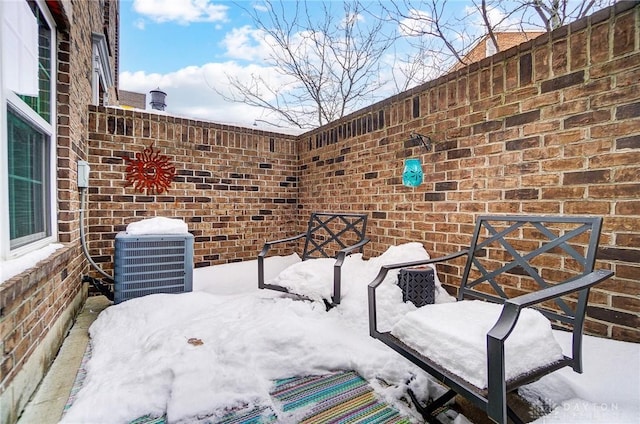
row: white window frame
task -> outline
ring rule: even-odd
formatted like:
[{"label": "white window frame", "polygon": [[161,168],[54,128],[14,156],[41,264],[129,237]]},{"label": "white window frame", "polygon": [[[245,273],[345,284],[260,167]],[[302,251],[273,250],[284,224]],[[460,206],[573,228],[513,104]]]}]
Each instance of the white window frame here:
[{"label": "white window frame", "polygon": [[[50,60],[51,66],[50,89],[50,122],[48,122],[39,115],[12,91],[5,86],[2,69],[0,68],[0,136],[0,267],[2,261],[13,259],[57,241],[58,237],[57,222],[58,211],[57,206],[57,119],[56,107],[57,97],[56,83],[57,77],[57,59],[56,25],[44,0],[36,0],[36,4],[51,30],[51,39]],[[45,133],[49,138],[48,153],[48,189],[49,213],[48,220],[50,235],[46,237],[14,249],[10,249],[10,237],[8,159],[8,108],[10,104],[14,111],[37,129]],[[0,0],[0,42],[2,39],[3,6]]]},{"label": "white window frame", "polygon": [[100,87],[105,92],[104,105],[109,105],[108,93],[108,89],[114,85],[114,80],[109,61],[109,57],[108,46],[106,41],[106,37],[102,34],[92,33],[92,48],[93,62],[92,85],[92,105],[100,105]]}]

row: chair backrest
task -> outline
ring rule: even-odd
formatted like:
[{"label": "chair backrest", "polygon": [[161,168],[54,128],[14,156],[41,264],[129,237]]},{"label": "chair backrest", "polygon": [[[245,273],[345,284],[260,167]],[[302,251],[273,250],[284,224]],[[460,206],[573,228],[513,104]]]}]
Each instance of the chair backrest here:
[{"label": "chair backrest", "polygon": [[308,224],[305,243],[302,260],[321,257],[328,258],[335,257],[338,251],[345,248],[353,245],[365,239],[367,219],[367,214],[343,213],[333,213],[315,212],[311,214]]},{"label": "chair backrest", "polygon": [[[458,294],[458,299],[471,297],[502,303],[504,299],[539,290],[554,285],[569,282],[592,271],[594,267],[602,222],[601,217],[547,216],[481,216],[477,220]],[[560,298],[542,304],[539,310],[552,320],[573,324],[576,316],[576,300],[572,298]]]}]

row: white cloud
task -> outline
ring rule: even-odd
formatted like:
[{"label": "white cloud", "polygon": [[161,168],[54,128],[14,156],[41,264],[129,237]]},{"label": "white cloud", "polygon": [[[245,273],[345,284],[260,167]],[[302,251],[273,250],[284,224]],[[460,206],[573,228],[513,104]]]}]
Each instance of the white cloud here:
[{"label": "white cloud", "polygon": [[166,104],[166,112],[171,115],[196,119],[201,119],[221,123],[252,127],[256,119],[266,119],[273,122],[277,121],[272,117],[268,117],[262,109],[249,106],[244,104],[229,102],[223,99],[213,88],[223,91],[227,85],[227,74],[240,78],[248,80],[254,75],[259,75],[270,81],[270,84],[280,84],[277,73],[271,69],[254,65],[243,67],[234,62],[211,63],[200,66],[189,66],[174,72],[165,74],[127,71],[120,74],[120,89],[147,94],[147,104],[150,100],[149,91],[158,87],[167,93]]},{"label": "white cloud", "polygon": [[[497,7],[493,7],[489,6],[487,9],[487,17],[490,24],[497,31],[519,30],[521,22],[517,17],[508,15],[505,11]],[[467,6],[464,9],[466,17],[469,17],[470,26],[474,29],[473,33],[484,35],[487,31],[480,11],[477,7]]]},{"label": "white cloud", "polygon": [[165,22],[174,21],[185,25],[192,22],[206,22],[227,21],[227,16],[228,6],[220,4],[215,4],[208,0],[134,0],[133,7],[136,12],[147,17],[156,22]]},{"label": "white cloud", "polygon": [[432,20],[429,12],[413,9],[409,11],[407,18],[401,20],[399,24],[399,31],[403,36],[414,37],[418,37],[426,33],[430,33],[432,29]]},{"label": "white cloud", "polygon": [[269,10],[269,8],[267,4],[263,3],[257,3],[253,5],[253,7],[254,9],[261,12],[268,12]]},{"label": "white cloud", "polygon": [[225,49],[225,56],[233,59],[252,60],[259,60],[264,59],[270,50],[270,48],[266,43],[266,38],[264,33],[247,25],[239,28],[233,28],[230,32],[226,33],[224,38],[220,43]]},{"label": "white cloud", "polygon": [[[262,61],[273,63],[275,57],[287,62],[289,53],[282,48],[279,43],[275,41],[273,37],[261,30],[252,28],[249,26],[244,26],[239,28],[235,28],[228,32],[220,43],[224,50],[224,56],[233,59],[250,61],[254,63],[258,63]],[[321,39],[325,35],[319,32],[301,31],[296,33],[292,33],[290,37],[289,43],[286,48],[307,61],[317,63],[319,58],[316,52],[314,38],[318,44],[323,44]]]},{"label": "white cloud", "polygon": [[343,23],[344,21],[344,25],[351,24],[355,22],[365,22],[365,18],[362,14],[356,13],[348,13],[344,18]]}]

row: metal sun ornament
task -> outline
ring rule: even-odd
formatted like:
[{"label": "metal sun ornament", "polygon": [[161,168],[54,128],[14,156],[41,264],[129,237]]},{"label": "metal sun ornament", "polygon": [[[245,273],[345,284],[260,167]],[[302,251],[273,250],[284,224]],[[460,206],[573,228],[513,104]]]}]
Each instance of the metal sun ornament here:
[{"label": "metal sun ornament", "polygon": [[154,152],[153,143],[141,153],[135,153],[135,159],[123,157],[127,164],[126,173],[127,186],[132,186],[141,193],[146,191],[146,194],[160,194],[166,191],[170,186],[176,172],[174,167],[171,163],[168,156],[160,154],[159,150]]}]

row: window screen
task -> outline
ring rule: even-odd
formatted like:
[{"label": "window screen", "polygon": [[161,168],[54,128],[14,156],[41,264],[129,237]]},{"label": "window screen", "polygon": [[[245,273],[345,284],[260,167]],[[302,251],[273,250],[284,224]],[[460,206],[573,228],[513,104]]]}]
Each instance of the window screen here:
[{"label": "window screen", "polygon": [[12,249],[51,235],[48,225],[50,215],[48,194],[49,184],[48,177],[49,173],[48,166],[49,137],[35,128],[8,107],[7,123],[8,137],[8,161],[10,244]]}]

